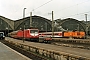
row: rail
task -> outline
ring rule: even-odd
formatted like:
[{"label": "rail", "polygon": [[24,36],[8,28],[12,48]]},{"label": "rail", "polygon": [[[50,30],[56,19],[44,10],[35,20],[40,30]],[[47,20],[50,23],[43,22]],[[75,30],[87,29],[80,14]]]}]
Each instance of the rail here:
[{"label": "rail", "polygon": [[53,38],[53,41],[56,42],[66,42],[77,43],[90,44],[90,40],[88,39],[69,39],[57,38]]},{"label": "rail", "polygon": [[30,46],[19,43],[15,43],[12,41],[7,41],[4,43],[8,43],[15,46],[25,50],[26,52],[27,50],[30,54],[30,52],[36,53],[34,54],[40,57],[45,60],[90,60],[89,58],[84,57],[76,55],[63,52],[51,50],[48,50],[44,48],[34,47],[36,46]]}]

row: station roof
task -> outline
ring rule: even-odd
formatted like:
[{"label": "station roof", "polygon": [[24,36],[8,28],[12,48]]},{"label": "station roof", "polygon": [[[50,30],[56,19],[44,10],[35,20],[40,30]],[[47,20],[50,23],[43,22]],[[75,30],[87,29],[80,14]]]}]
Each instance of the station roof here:
[{"label": "station roof", "polygon": [[[24,24],[26,29],[29,28],[30,28],[30,17],[31,16],[27,17],[17,20],[13,20],[6,18],[2,16],[0,16],[0,30],[15,30],[24,29]],[[62,29],[67,30],[73,30],[78,29],[76,30],[81,30],[85,31],[86,28],[84,27],[86,26],[85,22],[81,21],[71,18],[66,18],[68,19],[62,19],[64,20],[58,19],[54,21],[57,23],[56,26],[53,27],[57,28],[54,30],[58,30],[62,28]],[[44,31],[51,31],[52,29],[52,21],[46,18],[39,16],[35,16],[37,15],[33,16],[32,17],[32,26],[39,29],[39,30]],[[88,24],[88,28],[90,32],[90,24]],[[55,25],[55,24],[54,23],[54,25]],[[59,27],[59,28],[58,29],[58,27]]]}]

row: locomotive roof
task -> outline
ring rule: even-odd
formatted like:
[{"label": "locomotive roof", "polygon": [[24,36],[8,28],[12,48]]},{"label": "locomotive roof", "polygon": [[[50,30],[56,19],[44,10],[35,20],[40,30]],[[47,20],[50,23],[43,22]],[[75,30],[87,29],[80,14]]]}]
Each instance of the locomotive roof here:
[{"label": "locomotive roof", "polygon": [[5,32],[0,32],[0,33],[4,33]]},{"label": "locomotive roof", "polygon": [[36,30],[38,29],[33,29],[35,28],[31,29],[25,29],[28,30],[34,30],[32,29]]}]

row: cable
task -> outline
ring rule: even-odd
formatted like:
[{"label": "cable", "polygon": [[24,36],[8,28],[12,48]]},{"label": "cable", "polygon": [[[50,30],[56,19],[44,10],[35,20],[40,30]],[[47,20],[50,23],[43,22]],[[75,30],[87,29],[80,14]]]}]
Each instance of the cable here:
[{"label": "cable", "polygon": [[[30,11],[32,12],[36,10],[49,3],[54,0],[51,0],[47,2],[34,9]],[[25,14],[27,15],[29,13],[31,13],[29,12],[27,13]]]},{"label": "cable", "polygon": [[[69,7],[59,10],[60,11],[62,11],[66,9],[70,8],[74,6],[77,6],[77,13],[69,16],[74,16],[87,13],[90,12],[90,11],[81,13],[78,13],[78,5],[82,4],[89,1],[89,0],[82,2]],[[64,18],[66,17],[61,17]],[[57,12],[56,11],[56,13],[57,13]]]},{"label": "cable", "polygon": [[[82,14],[89,13],[90,11],[86,11],[88,12],[83,12],[78,14],[70,15],[71,16],[81,15]],[[65,17],[60,17],[63,18],[67,18]],[[69,17],[69,16],[68,15],[68,17]]]},{"label": "cable", "polygon": [[74,6],[70,6],[66,8],[64,8],[58,11],[63,11],[64,10],[72,7],[77,6],[86,2],[90,1],[90,0],[88,0],[83,2],[73,5]]},{"label": "cable", "polygon": [[52,1],[54,0],[51,0],[47,2],[34,9],[31,11],[34,11],[39,8],[51,2]]}]

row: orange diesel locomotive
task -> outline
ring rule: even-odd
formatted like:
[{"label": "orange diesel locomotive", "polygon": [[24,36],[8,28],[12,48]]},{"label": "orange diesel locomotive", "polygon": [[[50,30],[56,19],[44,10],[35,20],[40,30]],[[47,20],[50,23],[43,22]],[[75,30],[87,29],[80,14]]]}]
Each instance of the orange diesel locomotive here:
[{"label": "orange diesel locomotive", "polygon": [[78,38],[85,38],[85,32],[81,31],[68,31],[64,32],[63,36],[65,37]]}]

